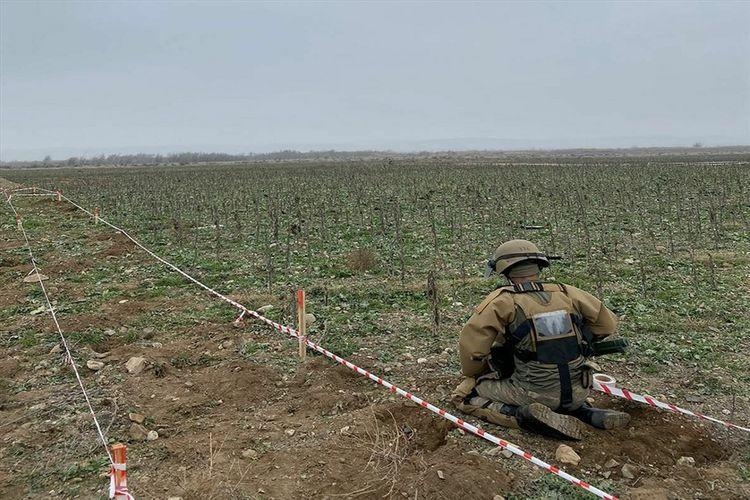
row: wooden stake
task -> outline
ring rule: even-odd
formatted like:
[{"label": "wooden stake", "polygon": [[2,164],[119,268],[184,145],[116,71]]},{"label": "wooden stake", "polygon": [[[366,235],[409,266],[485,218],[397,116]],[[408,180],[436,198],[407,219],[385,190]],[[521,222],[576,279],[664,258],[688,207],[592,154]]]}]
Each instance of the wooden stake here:
[{"label": "wooden stake", "polygon": [[18,230],[21,230],[22,228],[22,223],[20,215],[17,215],[16,218],[17,226]]},{"label": "wooden stake", "polygon": [[116,500],[128,500],[127,490],[126,465],[126,445],[119,443],[113,445],[111,449],[114,466],[112,473],[115,491],[114,498]]},{"label": "wooden stake", "polygon": [[306,332],[305,309],[305,294],[304,290],[297,290],[296,295],[297,315],[299,339],[299,355],[301,360],[305,360],[306,356]]},{"label": "wooden stake", "polygon": [[57,197],[57,201],[58,203],[61,202],[61,190],[57,190],[56,193]]},{"label": "wooden stake", "polygon": [[95,207],[94,214],[95,223],[98,224],[99,220],[100,213],[100,209],[99,207]]}]

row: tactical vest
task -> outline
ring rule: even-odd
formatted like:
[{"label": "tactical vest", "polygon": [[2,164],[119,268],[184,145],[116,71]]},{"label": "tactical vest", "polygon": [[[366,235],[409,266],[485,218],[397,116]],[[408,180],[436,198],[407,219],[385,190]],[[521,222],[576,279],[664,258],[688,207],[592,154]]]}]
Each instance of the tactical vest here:
[{"label": "tactical vest", "polygon": [[564,285],[538,282],[524,282],[501,288],[501,293],[513,293],[513,300],[516,310],[514,321],[506,327],[505,339],[508,350],[512,352],[516,363],[534,363],[537,371],[556,370],[560,385],[560,406],[564,407],[571,404],[573,398],[572,389],[571,365],[579,366],[582,360],[593,355],[592,347],[593,337],[585,324],[583,317],[575,308]]}]

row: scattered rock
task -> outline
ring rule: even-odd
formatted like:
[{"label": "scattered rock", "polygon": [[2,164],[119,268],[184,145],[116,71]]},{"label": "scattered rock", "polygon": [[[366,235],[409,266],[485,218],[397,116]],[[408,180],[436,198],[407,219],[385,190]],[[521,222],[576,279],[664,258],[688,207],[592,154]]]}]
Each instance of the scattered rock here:
[{"label": "scattered rock", "polygon": [[315,315],[311,313],[306,313],[305,316],[305,322],[307,326],[312,325],[314,322],[315,324],[316,319]]},{"label": "scattered rock", "polygon": [[498,495],[500,494],[493,496],[493,500],[505,500],[505,497],[502,495]]},{"label": "scattered rock", "polygon": [[89,359],[86,363],[87,368],[88,368],[93,371],[97,371],[103,368],[105,365],[103,362]]},{"label": "scattered rock", "polygon": [[349,434],[350,428],[351,427],[347,425],[347,426],[342,427],[339,432],[341,433],[339,434],[345,435]]},{"label": "scattered rock", "polygon": [[612,472],[612,471],[607,470],[600,473],[600,475],[606,479],[607,479],[611,476]]},{"label": "scattered rock", "polygon": [[147,433],[147,438],[145,438],[149,441],[153,441],[158,439],[159,437],[158,431],[152,430]]},{"label": "scattered rock", "polygon": [[141,414],[137,413],[129,413],[128,416],[129,420],[138,424],[142,424],[145,420],[145,416]]},{"label": "scattered rock", "polygon": [[604,467],[609,468],[614,468],[620,465],[621,464],[614,459],[609,459],[604,465]]},{"label": "scattered rock", "polygon": [[22,280],[27,283],[32,283],[40,281],[48,280],[49,278],[48,276],[41,274],[34,273],[27,276]]},{"label": "scattered rock", "polygon": [[569,446],[564,444],[559,446],[556,450],[555,455],[556,460],[562,463],[574,465],[578,465],[581,459],[581,457]]},{"label": "scattered rock", "polygon": [[252,460],[257,460],[259,456],[258,452],[256,450],[252,449],[247,449],[241,452],[242,458],[246,458]]},{"label": "scattered rock", "polygon": [[265,313],[273,309],[275,307],[272,305],[268,304],[258,308],[257,312],[261,313]]},{"label": "scattered rock", "polygon": [[183,384],[187,387],[193,387],[195,384],[194,383],[190,381],[187,381]]},{"label": "scattered rock", "polygon": [[223,342],[222,342],[219,347],[221,349],[231,349],[233,346],[234,348],[234,342],[231,340],[227,340]]},{"label": "scattered rock", "polygon": [[293,429],[286,429],[285,432],[286,435],[290,436],[290,437],[294,435],[296,431]]},{"label": "scattered rock", "polygon": [[706,400],[702,397],[697,395],[690,395],[686,396],[686,401],[693,403],[704,403],[705,401]]},{"label": "scattered rock", "polygon": [[681,456],[677,461],[677,465],[692,466],[696,465],[695,464],[695,460],[693,457],[687,456]]},{"label": "scattered rock", "polygon": [[59,354],[61,351],[62,353],[62,347],[59,345],[61,344],[55,344],[48,353],[51,355]]},{"label": "scattered rock", "polygon": [[183,497],[177,496],[170,496],[166,499],[169,500],[183,500]]},{"label": "scattered rock", "polygon": [[105,329],[103,333],[108,336],[114,336],[116,333],[116,331],[112,329],[107,329],[106,331]]},{"label": "scattered rock", "polygon": [[505,449],[499,446],[495,446],[486,450],[484,453],[487,455],[492,456],[496,456],[501,454],[503,450]]},{"label": "scattered rock", "polygon": [[500,454],[505,458],[508,459],[512,458],[514,455],[514,453],[507,449],[503,449]]},{"label": "scattered rock", "polygon": [[147,327],[142,330],[144,340],[145,339],[150,339],[154,336],[155,330],[155,328],[151,327]]},{"label": "scattered rock", "polygon": [[445,478],[444,474],[442,470],[437,470],[437,475],[439,479],[444,480]]},{"label": "scattered rock", "polygon": [[144,370],[146,362],[145,358],[139,357],[131,357],[126,363],[126,367],[127,371],[131,374],[136,375],[140,373]]},{"label": "scattered rock", "polygon": [[661,245],[656,245],[655,248],[656,251],[659,252],[663,252],[667,250],[667,249],[665,246]]},{"label": "scattered rock", "polygon": [[149,433],[142,425],[136,423],[132,423],[129,429],[129,434],[131,438],[136,441],[147,441]]},{"label": "scattered rock", "polygon": [[635,467],[628,464],[624,464],[621,470],[621,473],[624,478],[630,479],[634,479],[637,472],[637,470]]},{"label": "scattered rock", "polygon": [[100,353],[93,351],[91,351],[91,356],[94,358],[98,359],[102,359],[106,358],[109,354],[108,352],[106,353]]},{"label": "scattered rock", "polygon": [[428,362],[427,358],[421,357],[422,358],[418,358],[417,361],[418,364],[424,364]]}]

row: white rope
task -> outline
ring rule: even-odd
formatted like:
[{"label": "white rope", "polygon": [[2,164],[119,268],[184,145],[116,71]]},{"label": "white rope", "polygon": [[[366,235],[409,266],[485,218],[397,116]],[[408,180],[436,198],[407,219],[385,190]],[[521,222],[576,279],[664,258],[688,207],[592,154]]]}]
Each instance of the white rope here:
[{"label": "white rope", "polygon": [[[39,284],[43,293],[44,297],[65,350],[66,354],[85,399],[94,422],[98,434],[111,465],[115,465],[108,448],[108,444],[97,418],[89,397],[76,366],[67,342],[59,323],[54,309],[52,305],[42,280],[39,278]],[[29,239],[18,213],[12,203],[10,195],[7,200],[7,202],[19,222],[19,227],[22,232],[34,271],[38,277],[41,274],[37,265],[30,243]]]}]

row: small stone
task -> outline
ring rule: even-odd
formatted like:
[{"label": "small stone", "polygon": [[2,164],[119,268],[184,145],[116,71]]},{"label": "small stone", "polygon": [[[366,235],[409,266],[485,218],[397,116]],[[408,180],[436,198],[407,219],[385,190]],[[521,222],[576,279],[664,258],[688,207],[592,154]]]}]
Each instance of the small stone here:
[{"label": "small stone", "polygon": [[421,357],[422,358],[418,358],[417,361],[418,364],[424,364],[428,362],[427,358]]},{"label": "small stone", "polygon": [[342,427],[339,432],[341,433],[339,434],[345,435],[349,434],[350,428],[351,427],[347,425],[347,426]]},{"label": "small stone", "polygon": [[86,363],[87,368],[88,368],[93,371],[97,371],[103,368],[105,365],[103,362],[89,359]]},{"label": "small stone", "polygon": [[142,424],[145,420],[145,416],[141,414],[137,413],[129,413],[128,416],[129,420],[138,424]]},{"label": "small stone", "polygon": [[445,478],[444,474],[442,470],[437,470],[437,475],[439,479],[444,480]]},{"label": "small stone", "polygon": [[51,355],[59,354],[61,351],[62,353],[62,347],[59,345],[61,344],[55,344],[48,353]]},{"label": "small stone", "polygon": [[223,342],[222,342],[220,346],[221,349],[231,349],[233,346],[234,348],[234,342],[231,340],[227,340]]},{"label": "small stone", "polygon": [[305,316],[305,322],[307,326],[312,325],[314,322],[315,324],[316,319],[315,315],[311,313],[306,313]]},{"label": "small stone", "polygon": [[32,283],[40,281],[49,280],[48,276],[41,274],[34,273],[27,276],[22,280],[27,283]]},{"label": "small stone", "polygon": [[607,479],[611,476],[612,472],[612,471],[607,470],[600,473],[600,475]]},{"label": "small stone", "polygon": [[504,449],[503,448],[499,446],[495,446],[486,450],[484,453],[487,455],[492,456],[496,456],[501,454]]},{"label": "small stone", "polygon": [[169,500],[183,500],[183,497],[177,496],[170,496],[166,499]]},{"label": "small stone", "polygon": [[148,432],[147,436],[147,440],[149,441],[153,441],[158,439],[159,437],[158,431],[152,430]]},{"label": "small stone", "polygon": [[106,331],[105,329],[103,333],[108,336],[114,336],[116,333],[116,331],[112,329],[107,329]]},{"label": "small stone", "polygon": [[628,464],[624,464],[621,470],[621,473],[624,478],[630,479],[634,479],[637,471],[635,467]]},{"label": "small stone", "polygon": [[143,338],[147,339],[151,339],[154,335],[155,331],[155,328],[151,327],[147,327],[142,330],[143,336]]},{"label": "small stone", "polygon": [[493,500],[505,500],[505,497],[501,495],[498,494],[493,497]]},{"label": "small stone", "polygon": [[556,450],[555,455],[556,460],[562,463],[574,465],[575,466],[579,464],[581,457],[569,446],[564,444],[559,446]]},{"label": "small stone", "polygon": [[252,460],[257,460],[259,456],[258,452],[256,450],[252,449],[247,449],[241,452],[242,458],[246,458]]},{"label": "small stone", "polygon": [[621,464],[614,459],[609,459],[604,465],[604,467],[609,468],[614,468],[620,465]]},{"label": "small stone", "polygon": [[293,429],[286,429],[285,432],[286,435],[290,436],[290,437],[294,435],[296,431]]},{"label": "small stone", "polygon": [[145,358],[139,357],[131,357],[126,363],[126,367],[127,371],[131,374],[136,375],[142,372],[145,367],[146,362]]},{"label": "small stone", "polygon": [[144,441],[148,439],[149,432],[141,425],[136,423],[132,423],[129,429],[129,433],[132,440],[139,441]]},{"label": "small stone", "polygon": [[507,449],[503,449],[501,453],[500,453],[504,458],[509,459],[513,457],[514,455],[514,453]]},{"label": "small stone", "polygon": [[667,250],[667,249],[665,246],[661,245],[656,245],[655,248],[656,251],[659,252],[663,252]]},{"label": "small stone", "polygon": [[681,456],[677,461],[677,465],[690,466],[694,466],[695,464],[695,460],[693,457],[687,456]]},{"label": "small stone", "polygon": [[190,381],[187,381],[183,384],[187,387],[193,387],[195,384],[194,383]]},{"label": "small stone", "polygon": [[272,305],[268,304],[258,308],[257,312],[261,313],[265,313],[273,309],[275,307]]}]

